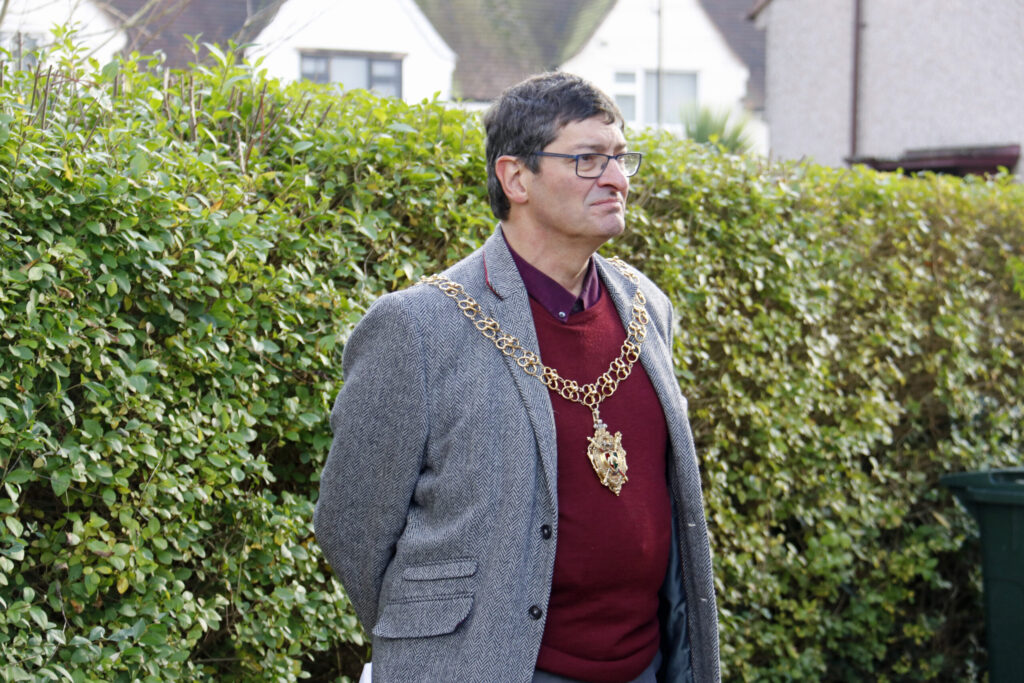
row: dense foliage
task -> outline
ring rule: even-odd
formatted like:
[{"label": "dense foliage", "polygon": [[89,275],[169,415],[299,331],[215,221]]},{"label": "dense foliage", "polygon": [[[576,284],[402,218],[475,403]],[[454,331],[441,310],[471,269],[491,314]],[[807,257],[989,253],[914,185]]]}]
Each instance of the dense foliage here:
[{"label": "dense foliage", "polygon": [[[325,415],[341,382],[340,352],[355,322],[373,299],[469,252],[490,234],[479,126],[473,115],[425,102],[416,105],[314,87],[283,86],[215,51],[215,65],[169,74],[155,60],[84,66],[71,52],[36,72],[0,71],[0,678],[61,680],[330,679],[355,672],[368,649],[343,593],[318,551],[310,526],[319,473],[330,437]],[[645,270],[672,296],[679,313],[675,358],[700,447],[718,578],[724,674],[731,680],[969,679],[984,665],[976,544],[969,519],[936,483],[943,472],[1012,463],[1022,452],[1024,300],[1014,292],[1013,268],[1024,255],[1024,193],[1008,180],[909,179],[863,171],[765,163],[640,133],[633,142],[646,156],[630,209],[630,234],[608,246]]]}]

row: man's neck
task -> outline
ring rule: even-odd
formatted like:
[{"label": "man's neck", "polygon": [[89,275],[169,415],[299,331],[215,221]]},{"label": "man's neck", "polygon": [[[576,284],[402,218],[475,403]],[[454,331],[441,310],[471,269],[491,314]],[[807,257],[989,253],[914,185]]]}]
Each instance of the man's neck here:
[{"label": "man's neck", "polygon": [[527,262],[558,283],[575,296],[580,296],[588,267],[589,261],[595,250],[588,245],[579,245],[556,239],[537,231],[529,231],[503,222],[502,227],[505,238],[514,251]]}]

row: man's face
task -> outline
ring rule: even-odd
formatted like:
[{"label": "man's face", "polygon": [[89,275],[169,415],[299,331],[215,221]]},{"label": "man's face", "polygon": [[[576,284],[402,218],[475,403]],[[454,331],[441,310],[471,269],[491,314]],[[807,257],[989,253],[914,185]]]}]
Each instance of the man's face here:
[{"label": "man's face", "polygon": [[[523,208],[528,217],[541,229],[560,239],[588,243],[595,249],[624,230],[624,209],[630,183],[617,162],[609,162],[600,178],[582,178],[577,176],[573,159],[550,157],[538,157],[539,169],[536,174],[526,172],[528,200]],[[560,131],[555,140],[541,151],[571,155],[592,152],[614,155],[626,151],[626,141],[618,125],[606,123],[601,115],[586,120],[568,123]]]}]

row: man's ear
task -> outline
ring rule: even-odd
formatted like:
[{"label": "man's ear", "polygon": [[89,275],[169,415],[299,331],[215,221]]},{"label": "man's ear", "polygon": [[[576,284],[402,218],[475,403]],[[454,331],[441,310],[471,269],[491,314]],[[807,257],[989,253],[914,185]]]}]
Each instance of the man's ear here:
[{"label": "man's ear", "polygon": [[498,158],[495,162],[495,174],[501,184],[505,194],[511,204],[524,204],[528,199],[528,181],[525,177],[529,172],[520,159],[509,155],[505,155]]}]

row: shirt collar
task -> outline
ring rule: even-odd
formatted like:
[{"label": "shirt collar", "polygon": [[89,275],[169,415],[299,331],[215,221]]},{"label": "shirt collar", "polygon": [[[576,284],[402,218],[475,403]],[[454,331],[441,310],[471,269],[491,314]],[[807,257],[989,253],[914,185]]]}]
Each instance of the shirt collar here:
[{"label": "shirt collar", "polygon": [[602,289],[600,279],[597,273],[593,257],[589,259],[580,296],[576,297],[556,281],[529,263],[509,245],[506,238],[505,243],[517,267],[529,296],[536,301],[556,319],[566,323],[572,315],[586,310],[599,301]]}]

